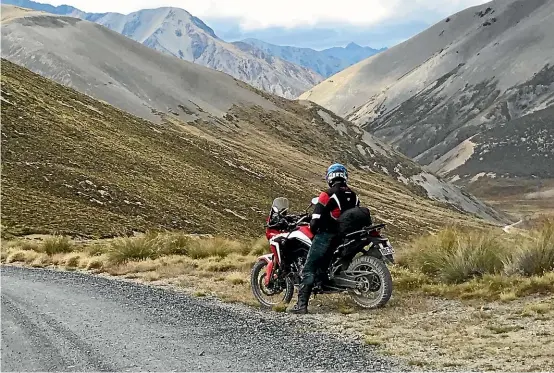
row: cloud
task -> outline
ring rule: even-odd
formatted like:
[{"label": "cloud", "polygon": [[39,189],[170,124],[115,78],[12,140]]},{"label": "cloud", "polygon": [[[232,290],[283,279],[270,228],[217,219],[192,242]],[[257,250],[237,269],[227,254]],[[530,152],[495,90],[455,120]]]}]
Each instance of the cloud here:
[{"label": "cloud", "polygon": [[252,30],[273,27],[293,28],[298,27],[310,27],[323,24],[330,25],[336,24],[360,26],[372,26],[389,20],[402,18],[407,21],[426,21],[437,16],[445,16],[470,6],[484,3],[484,0],[281,0],[277,1],[259,0],[116,0],[51,0],[52,5],[68,4],[88,12],[112,12],[129,13],[140,9],[167,6],[183,8],[199,18],[214,19],[222,19],[229,18],[237,20],[242,30]]}]

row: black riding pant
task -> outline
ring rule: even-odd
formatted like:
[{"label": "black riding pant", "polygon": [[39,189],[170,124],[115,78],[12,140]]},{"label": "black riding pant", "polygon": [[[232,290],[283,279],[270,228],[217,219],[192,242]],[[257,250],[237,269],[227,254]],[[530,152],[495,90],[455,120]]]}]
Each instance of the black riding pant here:
[{"label": "black riding pant", "polygon": [[302,285],[304,285],[311,289],[315,281],[318,269],[327,270],[328,260],[328,252],[335,242],[337,234],[326,232],[322,232],[315,235],[306,260],[302,275]]}]

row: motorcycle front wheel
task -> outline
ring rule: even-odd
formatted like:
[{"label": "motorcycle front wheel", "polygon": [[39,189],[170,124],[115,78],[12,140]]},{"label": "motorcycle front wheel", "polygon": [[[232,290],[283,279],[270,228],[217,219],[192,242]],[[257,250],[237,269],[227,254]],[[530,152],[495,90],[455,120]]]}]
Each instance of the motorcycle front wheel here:
[{"label": "motorcycle front wheel", "polygon": [[251,286],[253,294],[257,301],[265,308],[271,308],[276,305],[284,303],[285,304],[290,303],[294,293],[294,285],[292,279],[288,276],[284,279],[274,279],[270,281],[268,286],[265,285],[266,269],[268,263],[264,260],[259,260],[253,267],[251,271]]},{"label": "motorcycle front wheel", "polygon": [[388,268],[383,261],[372,256],[360,256],[352,261],[348,269],[350,271],[371,272],[367,275],[362,275],[356,278],[358,285],[357,289],[349,291],[350,296],[355,303],[360,306],[367,309],[374,309],[384,306],[389,300],[392,294],[392,277]]}]

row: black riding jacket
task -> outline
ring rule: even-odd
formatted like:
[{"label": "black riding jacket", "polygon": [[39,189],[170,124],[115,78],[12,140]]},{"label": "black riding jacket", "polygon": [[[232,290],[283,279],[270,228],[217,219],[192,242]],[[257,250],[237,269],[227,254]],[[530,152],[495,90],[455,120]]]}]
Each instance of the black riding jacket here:
[{"label": "black riding jacket", "polygon": [[329,190],[320,194],[311,219],[310,226],[312,232],[316,234],[322,232],[336,233],[338,230],[338,223],[335,221],[338,219],[342,212],[359,205],[359,199],[355,192],[350,189],[345,182],[337,182],[331,186]]}]

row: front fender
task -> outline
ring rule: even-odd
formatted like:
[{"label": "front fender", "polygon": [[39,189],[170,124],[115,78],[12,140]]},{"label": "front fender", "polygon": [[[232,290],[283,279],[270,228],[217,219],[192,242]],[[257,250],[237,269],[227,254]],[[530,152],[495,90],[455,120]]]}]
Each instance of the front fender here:
[{"label": "front fender", "polygon": [[258,260],[263,260],[267,262],[268,263],[272,263],[273,261],[273,254],[266,254],[261,256],[260,257],[259,255]]}]

